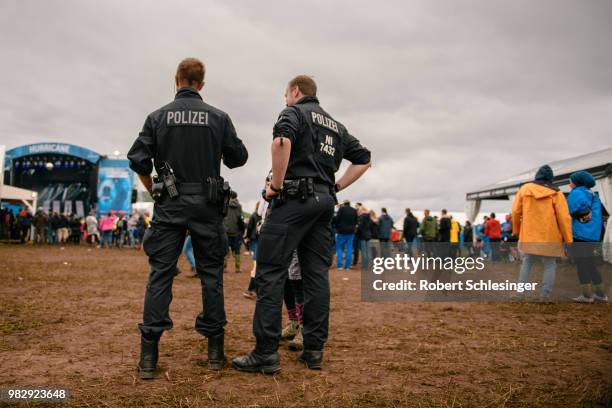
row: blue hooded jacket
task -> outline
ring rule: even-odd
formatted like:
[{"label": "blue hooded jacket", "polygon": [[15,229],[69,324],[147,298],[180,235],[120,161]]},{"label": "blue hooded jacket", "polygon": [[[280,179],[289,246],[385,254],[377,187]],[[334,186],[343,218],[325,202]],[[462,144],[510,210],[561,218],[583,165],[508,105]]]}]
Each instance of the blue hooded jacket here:
[{"label": "blue hooded jacket", "polygon": [[[601,233],[603,224],[602,219],[602,212],[601,203],[598,195],[594,193],[584,186],[578,186],[571,190],[567,198],[567,201],[570,213],[572,216],[572,229],[574,239],[585,241],[599,241],[601,237]],[[591,220],[584,224],[573,216],[578,212],[586,211],[591,210]]]}]

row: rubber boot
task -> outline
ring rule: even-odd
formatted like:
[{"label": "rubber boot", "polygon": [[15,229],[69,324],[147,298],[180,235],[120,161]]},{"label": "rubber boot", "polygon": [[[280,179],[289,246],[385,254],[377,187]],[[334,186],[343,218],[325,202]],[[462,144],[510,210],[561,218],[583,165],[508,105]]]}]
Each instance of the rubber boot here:
[{"label": "rubber boot", "polygon": [[158,360],[158,340],[149,340],[144,337],[141,337],[141,353],[140,360],[138,364],[139,375],[141,379],[145,380],[149,379],[153,379],[157,364]]},{"label": "rubber boot", "polygon": [[226,363],[226,359],[224,353],[224,333],[214,336],[208,337],[208,369],[210,370],[217,371],[222,369]]}]

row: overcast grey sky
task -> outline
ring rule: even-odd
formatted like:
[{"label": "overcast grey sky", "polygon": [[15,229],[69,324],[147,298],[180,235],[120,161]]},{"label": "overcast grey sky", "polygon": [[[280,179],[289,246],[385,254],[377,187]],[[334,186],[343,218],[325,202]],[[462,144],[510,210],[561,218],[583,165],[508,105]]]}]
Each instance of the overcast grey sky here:
[{"label": "overcast grey sky", "polygon": [[228,112],[251,155],[248,164],[241,169],[223,172],[246,204],[253,204],[270,163],[269,152],[272,126],[284,103],[282,97],[286,81],[298,73],[313,75],[318,82],[321,105],[372,150],[374,166],[364,179],[339,196],[377,206],[387,205],[397,217],[403,207],[462,210],[466,192],[549,161],[594,151],[612,145],[612,1],[606,1],[337,1],[228,1],[57,1],[3,0],[0,4],[0,143],[11,147],[41,141],[70,142],[107,154],[115,150],[127,153],[147,114],[173,98],[173,76],[177,62],[188,55],[200,58],[207,64],[207,83],[202,95],[208,102]]}]

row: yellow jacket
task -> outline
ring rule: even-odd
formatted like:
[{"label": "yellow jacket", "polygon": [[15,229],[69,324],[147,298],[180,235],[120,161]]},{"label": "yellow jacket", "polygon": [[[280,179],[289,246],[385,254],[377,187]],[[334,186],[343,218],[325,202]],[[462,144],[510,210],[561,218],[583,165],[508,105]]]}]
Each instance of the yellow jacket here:
[{"label": "yellow jacket", "polygon": [[569,243],[573,241],[572,237],[571,218],[566,200],[562,192],[543,185],[531,182],[524,185],[518,191],[512,207],[512,214],[513,234],[519,237],[519,249],[525,253],[549,256],[564,256],[563,242]]},{"label": "yellow jacket", "polygon": [[460,228],[459,224],[456,220],[452,219],[451,221],[450,238],[450,242],[453,243],[459,243],[460,241],[459,234],[460,236]]}]

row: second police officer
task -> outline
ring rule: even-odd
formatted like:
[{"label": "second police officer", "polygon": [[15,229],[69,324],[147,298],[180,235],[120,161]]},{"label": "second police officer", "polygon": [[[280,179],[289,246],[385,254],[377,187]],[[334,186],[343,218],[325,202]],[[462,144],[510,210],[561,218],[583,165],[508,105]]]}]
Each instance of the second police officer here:
[{"label": "second police officer", "polygon": [[[202,284],[203,311],[196,319],[195,330],[208,338],[208,365],[210,369],[220,369],[224,363],[224,327],[227,323],[224,307],[223,284],[223,262],[227,247],[222,221],[223,206],[229,197],[228,185],[220,178],[220,161],[231,169],[246,164],[248,156],[246,148],[238,137],[228,114],[204,102],[199,93],[204,85],[205,68],[202,62],[194,58],[186,58],[178,66],[174,81],[178,89],[174,101],[148,115],[141,132],[128,153],[131,168],[136,172],[144,185],[156,198],[152,227],[145,234],[143,246],[149,258],[150,270],[144,301],[143,321],[139,325],[141,336],[141,354],[138,366],[141,379],[153,379],[158,359],[158,342],[164,331],[171,329],[173,324],[169,315],[174,275],[187,230],[192,238],[197,272]],[[154,166],[161,182],[156,182],[150,177]]]},{"label": "second police officer", "polygon": [[[285,96],[287,108],[282,111],[273,129],[272,158],[272,180],[264,194],[266,199],[275,198],[271,211],[261,229],[257,257],[257,270],[256,274],[257,298],[253,322],[253,332],[257,341],[254,350],[243,356],[235,358],[231,364],[240,371],[272,373],[280,371],[280,359],[277,351],[281,334],[281,316],[284,285],[293,250],[297,248],[302,271],[304,298],[303,350],[298,359],[312,369],[322,368],[323,350],[328,334],[330,292],[328,278],[328,272],[331,261],[331,223],[335,202],[335,193],[346,188],[359,178],[370,166],[370,152],[338,122],[319,105],[316,82],[308,76],[300,75],[291,80],[286,87]],[[352,163],[336,182],[335,174],[344,158]]]}]

